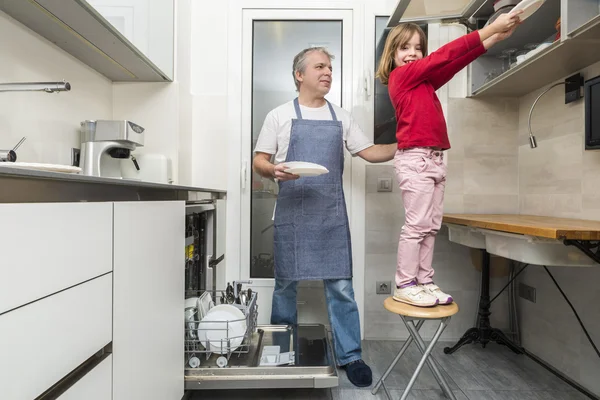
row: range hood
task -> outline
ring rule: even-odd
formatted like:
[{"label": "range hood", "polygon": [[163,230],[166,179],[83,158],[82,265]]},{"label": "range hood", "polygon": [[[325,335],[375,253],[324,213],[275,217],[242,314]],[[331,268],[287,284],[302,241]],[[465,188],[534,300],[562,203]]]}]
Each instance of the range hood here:
[{"label": "range hood", "polygon": [[388,29],[402,22],[427,23],[442,22],[442,21],[466,19],[473,15],[477,10],[489,0],[399,0],[387,24]]}]

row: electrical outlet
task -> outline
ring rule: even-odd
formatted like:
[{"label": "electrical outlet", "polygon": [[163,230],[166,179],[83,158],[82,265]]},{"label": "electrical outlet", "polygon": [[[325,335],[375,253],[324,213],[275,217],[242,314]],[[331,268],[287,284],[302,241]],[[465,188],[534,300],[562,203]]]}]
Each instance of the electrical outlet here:
[{"label": "electrical outlet", "polygon": [[72,156],[71,165],[74,166],[79,167],[80,161],[80,149],[76,148],[72,148]]},{"label": "electrical outlet", "polygon": [[392,190],[392,179],[390,178],[378,178],[377,189],[378,192],[391,192]]},{"label": "electrical outlet", "polygon": [[536,303],[536,290],[534,287],[521,283],[519,283],[518,294],[519,292],[519,297],[523,298],[530,301],[534,303]]},{"label": "electrical outlet", "polygon": [[377,281],[376,284],[376,294],[391,294],[391,281]]}]

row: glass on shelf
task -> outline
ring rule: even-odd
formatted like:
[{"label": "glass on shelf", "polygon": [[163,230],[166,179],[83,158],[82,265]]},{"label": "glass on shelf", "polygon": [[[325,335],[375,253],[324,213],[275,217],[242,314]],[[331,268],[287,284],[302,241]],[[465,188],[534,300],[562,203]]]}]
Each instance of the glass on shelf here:
[{"label": "glass on shelf", "polygon": [[501,74],[501,71],[500,73],[495,69],[491,69],[493,70],[488,71],[486,75],[486,80],[485,78],[484,84],[490,82]]},{"label": "glass on shelf", "polygon": [[501,60],[501,74],[509,69],[509,55],[507,54],[501,54],[496,57]]},{"label": "glass on shelf", "polygon": [[508,48],[510,49],[503,50],[502,53],[503,54],[508,56],[508,62],[509,68],[513,66],[514,65],[516,61],[516,57],[515,54],[517,53],[518,49],[514,48]]},{"label": "glass on shelf", "polygon": [[525,50],[530,51],[538,47],[539,45],[539,43],[527,43],[529,44],[525,44],[524,47]]}]

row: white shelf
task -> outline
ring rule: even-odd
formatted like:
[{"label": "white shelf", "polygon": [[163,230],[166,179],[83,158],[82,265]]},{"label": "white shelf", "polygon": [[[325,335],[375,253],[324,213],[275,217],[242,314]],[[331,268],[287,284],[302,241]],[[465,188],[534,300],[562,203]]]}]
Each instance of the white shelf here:
[{"label": "white shelf", "polygon": [[572,32],[569,38],[562,41],[558,41],[529,59],[505,72],[501,75],[483,85],[472,93],[472,97],[484,97],[495,96],[518,97],[526,94],[555,81],[569,76],[590,65],[600,61],[600,54],[595,46],[600,42],[600,16],[596,16],[581,27]]}]

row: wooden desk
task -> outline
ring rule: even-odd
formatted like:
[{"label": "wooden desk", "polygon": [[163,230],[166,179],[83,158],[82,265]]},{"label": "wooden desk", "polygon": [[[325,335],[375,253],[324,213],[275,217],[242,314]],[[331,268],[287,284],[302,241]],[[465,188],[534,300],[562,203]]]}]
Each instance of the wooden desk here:
[{"label": "wooden desk", "polygon": [[443,218],[443,222],[511,233],[521,234],[553,239],[568,240],[600,240],[600,221],[595,221],[538,216],[503,214],[446,214]]},{"label": "wooden desk", "polygon": [[[502,214],[445,214],[442,223],[460,225],[488,230],[552,239],[561,241],[568,246],[575,246],[594,261],[600,264],[600,221],[594,221],[538,216]],[[505,345],[515,352],[522,353],[524,349],[507,338],[501,330],[491,327],[489,319],[490,313],[490,297],[489,293],[490,279],[490,255],[484,247],[483,252],[483,258],[478,322],[477,326],[469,329],[454,346],[445,348],[444,352],[449,355],[465,344],[474,343],[480,343],[484,347],[491,341]],[[512,278],[509,284],[525,269],[527,265]]]}]

